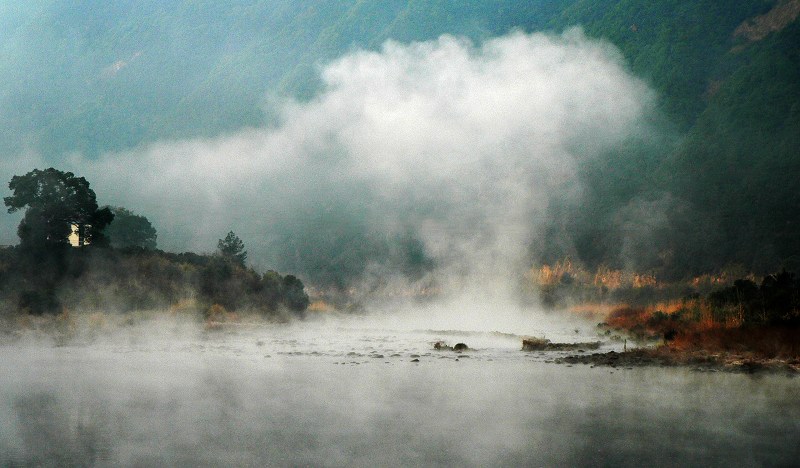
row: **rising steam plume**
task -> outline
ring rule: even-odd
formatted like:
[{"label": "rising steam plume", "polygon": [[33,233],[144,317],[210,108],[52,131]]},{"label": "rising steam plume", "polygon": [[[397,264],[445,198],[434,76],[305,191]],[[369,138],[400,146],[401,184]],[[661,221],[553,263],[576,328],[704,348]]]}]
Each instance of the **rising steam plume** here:
[{"label": "rising steam plume", "polygon": [[401,237],[414,240],[439,277],[463,283],[485,284],[489,277],[503,282],[522,267],[529,244],[536,241],[552,197],[579,199],[582,191],[575,170],[582,162],[608,151],[622,140],[646,131],[641,124],[653,108],[653,95],[646,85],[629,73],[619,52],[607,43],[587,38],[577,28],[560,35],[514,33],[478,44],[446,35],[432,42],[404,44],[389,41],[378,51],[355,51],[321,68],[325,89],[309,103],[275,99],[280,122],[267,128],[245,129],[219,138],[160,142],[123,153],[104,154],[98,161],[76,155],[68,168],[89,178],[103,203],[125,206],[149,217],[158,229],[161,249],[211,251],[219,238],[232,228],[244,240],[255,266],[297,273],[309,280],[324,269],[358,276],[391,274],[394,268],[385,247]]}]

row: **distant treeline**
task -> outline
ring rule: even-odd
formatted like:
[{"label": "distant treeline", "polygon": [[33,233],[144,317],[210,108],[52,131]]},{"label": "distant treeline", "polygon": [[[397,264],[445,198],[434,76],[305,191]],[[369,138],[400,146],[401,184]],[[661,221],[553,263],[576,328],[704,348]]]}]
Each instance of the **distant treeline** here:
[{"label": "distant treeline", "polygon": [[751,279],[741,279],[734,281],[733,285],[713,292],[708,297],[708,301],[714,315],[715,320],[722,321],[731,319],[742,324],[790,324],[795,326],[800,325],[800,280],[792,273],[784,270],[779,273],[765,276],[759,285]]},{"label": "distant treeline", "polygon": [[209,255],[190,253],[173,254],[155,250],[157,233],[147,219],[122,208],[99,207],[94,192],[85,178],[50,168],[12,177],[8,185],[13,195],[3,198],[9,212],[24,211],[18,230],[20,245],[0,250],[0,311],[3,315],[59,313],[71,310],[89,310],[105,312],[174,308],[188,303],[198,310],[213,311],[216,316],[221,311],[251,310],[266,315],[276,315],[283,312],[302,313],[309,303],[303,283],[292,275],[282,276],[272,270],[262,275],[245,265],[247,253],[241,240],[232,231],[219,240],[216,253]]},{"label": "distant treeline", "polygon": [[800,281],[794,273],[784,270],[759,277],[748,273],[740,266],[732,266],[714,275],[705,275],[677,281],[665,281],[651,274],[632,273],[602,267],[592,271],[578,267],[568,259],[554,264],[531,269],[526,278],[526,289],[546,306],[556,308],[578,307],[591,309],[591,305],[613,306],[632,311],[638,316],[647,311],[648,319],[640,322],[651,326],[668,316],[671,321],[679,318],[691,321],[705,320],[713,323],[742,325],[765,324],[771,325],[786,324],[800,325]]},{"label": "distant treeline", "polygon": [[271,270],[262,275],[231,258],[216,254],[174,253],[137,248],[121,249],[88,246],[80,248],[65,247],[47,251],[32,252],[20,247],[0,249],[0,310],[5,314],[42,314],[81,310],[124,313],[129,311],[176,308],[188,303],[201,313],[216,305],[230,311],[248,311],[270,316],[302,314],[310,303],[301,280],[291,275],[283,276]]},{"label": "distant treeline", "polygon": [[662,341],[669,349],[714,352],[730,352],[765,358],[778,358],[796,362],[800,352],[800,281],[793,273],[782,271],[774,274],[767,275],[758,283],[750,279],[738,279],[730,286],[719,288],[706,295],[695,294],[676,301],[639,306],[622,305],[610,312],[605,322],[600,324],[610,336],[612,330],[623,331],[634,339]]}]

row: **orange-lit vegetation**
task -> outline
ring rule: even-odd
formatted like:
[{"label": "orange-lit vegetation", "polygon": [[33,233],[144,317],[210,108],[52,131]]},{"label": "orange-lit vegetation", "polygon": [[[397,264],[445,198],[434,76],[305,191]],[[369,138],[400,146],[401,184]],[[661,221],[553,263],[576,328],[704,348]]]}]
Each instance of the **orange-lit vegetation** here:
[{"label": "orange-lit vegetation", "polygon": [[315,300],[309,304],[307,311],[311,312],[327,312],[332,310],[332,306],[323,300]]},{"label": "orange-lit vegetation", "polygon": [[703,298],[698,295],[680,300],[635,307],[619,305],[608,312],[603,326],[619,331],[623,331],[634,338],[642,340],[662,340],[663,345],[672,351],[689,352],[702,351],[714,353],[743,353],[764,359],[785,358],[800,359],[800,282],[790,273],[784,272],[765,276],[758,285],[750,279],[734,280],[733,285],[715,290]]},{"label": "orange-lit vegetation", "polygon": [[704,274],[677,281],[668,281],[660,278],[653,272],[633,272],[601,265],[593,270],[579,266],[568,257],[554,263],[532,267],[525,275],[526,286],[530,291],[539,295],[544,305],[555,308],[568,309],[584,314],[607,314],[611,309],[626,306],[660,310],[664,312],[675,312],[688,299],[709,295],[716,290],[731,286],[737,281],[749,281],[754,283],[759,279],[752,273],[748,273],[740,265],[731,265],[715,273]]},{"label": "orange-lit vegetation", "polygon": [[791,273],[784,271],[759,278],[735,265],[715,274],[707,274],[676,282],[661,281],[652,274],[638,274],[601,266],[592,272],[566,260],[529,270],[527,278],[534,290],[538,289],[545,305],[561,308],[600,321],[607,334],[617,331],[636,341],[661,344],[661,352],[689,354],[699,352],[733,355],[745,354],[762,359],[800,359],[800,281]]},{"label": "orange-lit vegetation", "polygon": [[[666,282],[658,279],[653,272],[630,272],[601,265],[593,270],[580,267],[567,258],[551,265],[547,264],[532,268],[525,275],[526,285],[529,290],[538,295],[545,306],[556,308],[582,308],[581,314],[606,309],[611,305],[627,304],[633,306],[646,306],[655,302],[664,302],[687,296],[695,292],[711,290],[713,286],[703,280],[678,282]],[[593,304],[594,310],[586,304]]]},{"label": "orange-lit vegetation", "polygon": [[587,269],[576,266],[569,257],[556,262],[552,265],[544,264],[537,268],[531,268],[526,276],[538,286],[554,286],[567,283],[571,284],[576,283],[586,286],[590,285],[598,288],[617,289],[627,287],[640,288],[649,286],[654,287],[658,285],[655,275],[648,273],[631,273],[601,265],[593,272]]}]

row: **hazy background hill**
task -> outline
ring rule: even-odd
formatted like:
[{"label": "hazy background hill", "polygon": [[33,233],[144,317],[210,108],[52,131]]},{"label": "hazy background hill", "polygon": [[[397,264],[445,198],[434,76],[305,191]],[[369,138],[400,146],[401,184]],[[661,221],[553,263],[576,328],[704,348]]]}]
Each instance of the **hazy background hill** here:
[{"label": "hazy background hill", "polygon": [[[392,0],[144,1],[44,1],[0,2],[0,150],[6,158],[32,151],[56,167],[76,151],[91,158],[161,140],[218,136],[246,127],[261,127],[276,124],[275,110],[285,97],[312,100],[322,85],[318,73],[323,64],[350,51],[363,48],[376,50],[388,39],[404,43],[434,39],[443,34],[468,37],[477,43],[513,30],[560,32],[577,24],[590,36],[607,40],[619,48],[631,70],[657,91],[659,136],[643,141],[631,141],[580,169],[587,188],[584,198],[552,204],[547,240],[531,247],[532,261],[553,261],[568,255],[591,266],[601,263],[677,276],[717,269],[732,264],[759,271],[800,265],[800,196],[797,191],[800,168],[800,2],[793,0],[678,1],[644,2],[629,0],[546,0],[518,1]],[[293,263],[277,266],[328,282],[340,271],[347,277],[358,276],[362,264],[386,246],[327,237],[323,248],[308,239],[308,255],[293,255]],[[410,240],[410,252],[402,264],[427,261]],[[347,232],[340,236],[360,239],[363,233]]]}]

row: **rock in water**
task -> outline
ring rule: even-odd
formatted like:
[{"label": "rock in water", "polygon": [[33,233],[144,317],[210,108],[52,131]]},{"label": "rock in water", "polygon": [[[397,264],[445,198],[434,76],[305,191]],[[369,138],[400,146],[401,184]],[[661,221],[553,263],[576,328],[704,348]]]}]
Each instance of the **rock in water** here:
[{"label": "rock in water", "polygon": [[458,352],[465,351],[469,349],[467,345],[464,343],[457,343],[453,348],[453,350]]},{"label": "rock in water", "polygon": [[533,351],[546,350],[550,344],[550,340],[543,338],[527,338],[522,340],[522,351]]},{"label": "rock in water", "polygon": [[590,349],[598,349],[602,343],[598,341],[596,342],[560,343],[553,343],[549,340],[544,338],[526,338],[522,340],[522,351],[570,351]]}]

